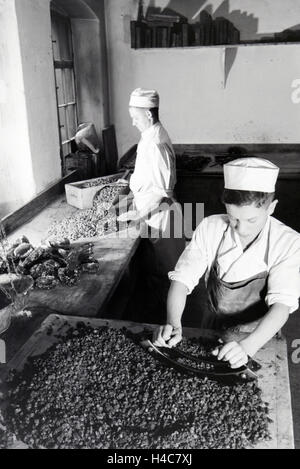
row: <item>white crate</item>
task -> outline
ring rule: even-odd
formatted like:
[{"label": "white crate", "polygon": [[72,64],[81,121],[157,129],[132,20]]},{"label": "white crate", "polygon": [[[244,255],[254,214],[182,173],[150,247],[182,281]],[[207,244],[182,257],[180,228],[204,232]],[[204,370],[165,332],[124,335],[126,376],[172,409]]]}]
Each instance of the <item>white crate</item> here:
[{"label": "white crate", "polygon": [[[65,185],[65,188],[67,203],[79,209],[88,209],[92,208],[93,204],[93,199],[96,194],[101,188],[109,183],[110,178],[115,177],[118,179],[123,177],[123,173],[118,173],[112,175],[100,177],[68,184]],[[84,187],[85,185],[90,183],[95,184],[99,179],[99,184],[94,185],[91,187]]]}]

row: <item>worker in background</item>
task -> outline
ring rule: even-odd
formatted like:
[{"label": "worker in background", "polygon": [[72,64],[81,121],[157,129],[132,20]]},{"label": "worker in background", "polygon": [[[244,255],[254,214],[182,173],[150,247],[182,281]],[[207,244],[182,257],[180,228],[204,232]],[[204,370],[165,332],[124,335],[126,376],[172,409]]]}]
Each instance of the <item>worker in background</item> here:
[{"label": "worker in background", "polygon": [[[237,368],[247,363],[248,356],[252,356],[282,328],[291,313],[298,309],[298,299],[300,295],[300,234],[275,219],[272,215],[278,202],[275,198],[275,185],[279,170],[276,166],[267,160],[255,158],[241,158],[224,165],[225,187],[222,198],[228,214],[211,216],[204,219],[196,229],[191,242],[180,258],[174,270],[168,275],[172,281],[168,296],[167,317],[166,325],[160,327],[155,331],[153,341],[158,346],[174,346],[182,339],[181,317],[185,306],[187,295],[191,293],[201,277],[205,274],[208,302],[211,317],[217,329],[257,321],[251,333],[239,342],[230,342],[213,351],[218,358],[229,362],[232,368]],[[201,304],[198,312],[201,314]]]},{"label": "worker in background", "polygon": [[159,94],[154,90],[149,90],[138,88],[130,95],[129,112],[133,124],[141,134],[141,138],[137,148],[137,154],[135,168],[130,181],[130,187],[134,200],[132,208],[118,217],[119,222],[131,221],[136,222],[141,222],[143,227],[143,237],[140,250],[142,276],[136,288],[143,300],[137,307],[137,317],[130,317],[133,319],[164,322],[165,318],[167,295],[170,283],[167,273],[174,268],[177,261],[185,247],[185,241],[181,208],[174,198],[174,189],[176,182],[176,160],[171,141],[168,134],[159,120]]}]

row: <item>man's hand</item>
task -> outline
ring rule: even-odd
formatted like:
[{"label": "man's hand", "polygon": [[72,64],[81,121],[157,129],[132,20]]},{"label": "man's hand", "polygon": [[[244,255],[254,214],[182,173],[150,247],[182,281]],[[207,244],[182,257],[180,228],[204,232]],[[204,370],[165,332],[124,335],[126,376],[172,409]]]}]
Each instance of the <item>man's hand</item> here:
[{"label": "man's hand", "polygon": [[172,347],[178,344],[182,339],[182,328],[181,326],[175,327],[169,324],[167,324],[163,326],[160,326],[154,331],[153,336],[153,343],[155,346],[162,347]]},{"label": "man's hand", "polygon": [[242,366],[247,364],[248,360],[248,354],[244,347],[242,342],[238,343],[238,342],[233,341],[224,345],[220,348],[216,348],[212,353],[220,360],[228,361],[233,369],[238,368]]},{"label": "man's hand", "polygon": [[131,210],[127,212],[120,215],[119,216],[117,219],[118,222],[134,221],[138,221],[140,218],[140,216],[138,212],[134,210]]}]

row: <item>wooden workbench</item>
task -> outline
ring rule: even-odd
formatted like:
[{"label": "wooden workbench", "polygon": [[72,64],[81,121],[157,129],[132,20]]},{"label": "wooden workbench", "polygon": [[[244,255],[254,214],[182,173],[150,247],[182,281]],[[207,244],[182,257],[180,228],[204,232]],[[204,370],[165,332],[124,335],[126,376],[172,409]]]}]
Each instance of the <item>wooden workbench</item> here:
[{"label": "wooden workbench", "polygon": [[[111,234],[100,238],[82,238],[72,244],[77,245],[86,242],[94,243],[93,256],[99,261],[100,269],[98,274],[83,273],[75,286],[71,287],[60,285],[51,290],[33,290],[29,292],[27,309],[32,312],[32,318],[24,322],[20,321],[14,321],[9,329],[0,337],[5,339],[7,343],[7,354],[9,359],[30,336],[47,316],[52,312],[90,317],[102,317],[106,307],[131,260],[140,242],[139,231],[133,228],[129,230]],[[31,243],[36,246],[40,245],[48,236],[48,229],[54,221],[59,222],[78,210],[67,203],[63,194],[45,208],[29,222],[11,234],[8,238],[11,242],[22,235],[27,236]]]},{"label": "wooden workbench", "polygon": [[[51,290],[34,290],[30,292],[28,308],[43,307],[65,314],[72,314],[90,317],[100,315],[111,297],[139,244],[139,231],[132,229],[128,231],[124,231],[99,238],[82,238],[72,244],[79,245],[84,242],[90,242],[94,243],[93,255],[100,263],[100,274],[82,274],[77,284],[72,287],[60,285]],[[79,210],[66,203],[65,196],[61,196],[29,222],[17,230],[9,238],[13,240],[22,235],[26,235],[33,245],[40,245],[48,236],[48,229],[54,221],[58,222]]]},{"label": "wooden workbench", "polygon": [[122,239],[109,237],[94,240],[93,255],[99,262],[100,266],[100,272],[96,274],[92,274],[82,273],[76,286],[70,287],[59,284],[55,289],[49,290],[36,290],[30,291],[28,309],[38,306],[43,306],[65,314],[71,314],[89,317],[94,317],[101,314],[104,310],[132,257],[138,245],[138,238],[133,239],[129,238]]},{"label": "wooden workbench", "polygon": [[[284,339],[273,338],[256,354],[255,358],[262,366],[258,373],[258,385],[262,391],[262,399],[269,404],[269,416],[271,420],[269,429],[271,437],[270,441],[265,441],[256,446],[256,449],[290,449],[294,447],[292,414],[288,373],[287,352],[286,344]],[[27,358],[33,355],[38,355],[44,352],[62,337],[63,338],[69,327],[76,327],[76,323],[80,320],[95,328],[107,326],[119,329],[124,327],[137,334],[146,328],[152,330],[158,326],[119,321],[90,318],[91,319],[56,315],[50,315],[10,361],[2,372],[3,377],[10,368],[21,370]],[[215,333],[207,330],[184,328],[183,334],[188,337],[194,337],[207,336]],[[241,339],[241,333],[227,333],[223,336],[224,340]],[[49,335],[49,326],[52,330]]]}]

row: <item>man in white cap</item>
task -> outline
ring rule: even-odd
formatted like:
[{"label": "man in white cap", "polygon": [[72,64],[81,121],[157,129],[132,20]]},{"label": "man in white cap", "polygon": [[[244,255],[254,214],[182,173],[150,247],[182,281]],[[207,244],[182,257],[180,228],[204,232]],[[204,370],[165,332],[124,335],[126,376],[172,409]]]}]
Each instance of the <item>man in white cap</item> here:
[{"label": "man in white cap", "polygon": [[[174,198],[174,189],[176,182],[176,160],[172,144],[168,134],[159,120],[159,96],[157,91],[138,88],[131,93],[129,105],[129,111],[133,126],[137,127],[142,136],[138,145],[135,168],[130,181],[130,186],[134,199],[133,208],[119,217],[118,221],[145,221],[148,230],[143,232],[143,242],[141,250],[143,277],[139,282],[147,283],[146,292],[144,299],[144,307],[140,310],[140,314],[152,305],[153,313],[148,312],[147,320],[153,322],[164,319],[160,310],[165,308],[167,294],[170,282],[168,278],[168,272],[174,268],[177,261],[185,247],[181,208]],[[147,318],[139,316],[139,320]],[[155,303],[155,297],[159,301]]]},{"label": "man in white cap", "polygon": [[[275,219],[272,215],[278,202],[275,198],[275,187],[279,168],[267,160],[255,158],[241,158],[224,165],[225,187],[222,198],[227,214],[211,216],[204,219],[196,229],[191,242],[180,258],[174,270],[168,275],[172,281],[168,297],[167,324],[157,329],[154,334],[154,343],[158,346],[175,346],[182,338],[181,318],[185,307],[187,295],[191,293],[201,277],[205,275],[209,309],[216,328],[229,327],[258,320],[254,329],[247,337],[239,342],[229,342],[213,353],[220,359],[228,361],[232,368],[237,368],[247,363],[248,357],[253,355],[282,328],[291,313],[298,309],[298,299],[300,295],[300,234]],[[201,304],[198,312],[201,314]]]}]

